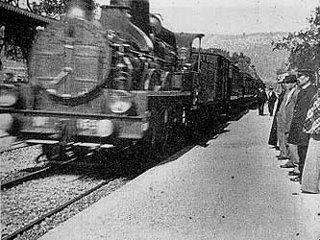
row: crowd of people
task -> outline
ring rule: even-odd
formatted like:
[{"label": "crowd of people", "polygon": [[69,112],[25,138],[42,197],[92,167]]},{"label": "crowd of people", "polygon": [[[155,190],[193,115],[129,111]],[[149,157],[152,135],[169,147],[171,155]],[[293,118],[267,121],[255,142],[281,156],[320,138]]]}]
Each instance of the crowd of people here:
[{"label": "crowd of people", "polygon": [[264,106],[267,101],[268,105],[268,108],[270,116],[273,116],[274,108],[277,98],[275,91],[274,92],[273,87],[269,87],[269,90],[268,95],[265,91],[264,88],[260,88],[259,87],[258,92],[256,95],[258,103],[258,114],[263,116],[264,114]]},{"label": "crowd of people", "polygon": [[[278,82],[281,89],[277,96],[271,88],[266,98],[268,99],[268,105],[270,116],[275,112],[268,143],[276,148],[279,152],[278,159],[287,161],[279,167],[283,168],[292,168],[288,175],[292,176],[291,180],[301,183],[301,190],[305,193],[320,193],[320,89],[314,73],[311,69],[299,69],[295,72],[291,72],[284,74]],[[276,98],[278,101],[275,111],[274,109]]]}]

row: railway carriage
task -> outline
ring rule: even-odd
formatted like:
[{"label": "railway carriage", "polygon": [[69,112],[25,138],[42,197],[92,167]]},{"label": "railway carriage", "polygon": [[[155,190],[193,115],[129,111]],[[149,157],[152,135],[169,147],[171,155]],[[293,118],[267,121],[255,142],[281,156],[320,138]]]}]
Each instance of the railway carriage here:
[{"label": "railway carriage", "polygon": [[[30,144],[43,144],[43,151],[49,160],[54,161],[70,155],[79,154],[83,148],[106,149],[123,147],[140,144],[144,150],[164,154],[169,142],[179,142],[182,136],[190,134],[202,125],[220,115],[228,113],[232,96],[243,97],[254,88],[252,77],[241,72],[224,56],[201,49],[201,40],[204,34],[175,34],[162,26],[159,18],[155,15],[149,14],[149,4],[148,0],[113,1],[113,5],[103,7],[100,21],[92,20],[93,1],[71,1],[66,15],[60,21],[52,22],[41,32],[37,36],[32,48],[29,69],[29,84],[17,84],[13,87],[20,97],[15,97],[8,91],[1,91],[0,108],[2,118],[12,116],[19,125],[19,134]],[[196,39],[199,43],[196,49],[192,47]],[[20,104],[15,104],[18,99]]]}]

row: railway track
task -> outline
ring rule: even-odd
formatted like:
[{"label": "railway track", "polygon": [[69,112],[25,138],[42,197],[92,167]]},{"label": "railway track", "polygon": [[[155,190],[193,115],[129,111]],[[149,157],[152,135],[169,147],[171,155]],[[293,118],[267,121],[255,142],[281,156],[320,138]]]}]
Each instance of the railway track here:
[{"label": "railway track", "polygon": [[10,152],[16,150],[30,147],[30,145],[25,143],[26,142],[21,141],[17,141],[19,142],[16,142],[11,146],[7,148],[2,149],[0,150],[0,154],[7,152]]},{"label": "railway track", "polygon": [[[95,184],[95,186],[91,187],[80,194],[77,193],[77,190],[70,194],[69,191],[73,191],[73,183],[78,180],[78,179],[59,185],[62,189],[67,188],[60,192],[63,200],[67,198],[62,194],[65,194],[69,196],[72,195],[72,199],[65,201],[52,201],[48,199],[57,194],[54,186],[48,188],[42,186],[46,186],[49,182],[60,182],[55,179],[46,181],[45,178],[37,179],[34,181],[29,181],[49,172],[53,169],[51,166],[47,167],[20,179],[18,179],[1,187],[3,191],[2,195],[5,195],[2,200],[5,204],[2,202],[4,214],[2,213],[4,219],[3,226],[9,225],[7,229],[3,231],[1,240],[15,239],[27,235],[35,229],[43,226],[43,222],[47,222],[51,217],[56,219],[58,214],[63,215],[64,210],[73,204],[77,202],[103,187],[116,179],[122,179],[116,174],[115,174],[107,180],[100,180],[105,179],[107,170],[103,171],[101,167],[95,170],[91,168],[91,164],[90,167],[86,168],[89,172],[89,174],[84,174],[80,171],[82,176],[92,175],[91,173],[98,176],[89,184]],[[38,198],[47,199],[48,204],[43,207],[47,211],[42,211],[42,207],[30,207],[34,205],[41,205],[41,203],[33,203],[35,195]],[[71,163],[66,170],[69,171],[77,166],[75,159],[71,159],[71,160],[64,162],[64,166]],[[124,177],[123,180],[119,180],[120,184],[115,187],[111,191],[123,185],[129,178]],[[25,208],[23,203],[29,201],[27,209]],[[10,227],[10,222],[19,222],[15,225]],[[22,237],[22,239],[35,239],[38,237],[32,238],[26,237]],[[47,177],[55,178],[55,174]],[[20,215],[27,215],[30,214],[30,216],[23,217]],[[29,195],[29,192],[31,196],[25,197],[20,197],[22,196]],[[10,196],[16,196],[16,198],[10,198]],[[81,164],[81,169],[85,169]],[[76,185],[81,186],[81,182]],[[15,202],[11,205],[9,204],[13,201]],[[54,203],[59,203],[58,207]],[[22,206],[22,210],[17,209]],[[21,183],[27,183],[20,186]],[[35,181],[40,183],[34,184]],[[39,185],[41,185],[40,189],[38,189]],[[15,188],[11,188],[14,186],[18,186]],[[19,215],[15,215],[17,211]],[[43,195],[44,192],[48,194]]]},{"label": "railway track", "polygon": [[45,173],[47,173],[50,169],[51,171],[51,167],[49,166],[35,172],[25,175],[21,177],[19,177],[13,180],[9,181],[6,182],[1,184],[1,190],[9,189],[23,183],[24,182],[34,179],[40,176]]},{"label": "railway track", "polygon": [[44,174],[48,174],[53,171],[57,170],[60,168],[62,168],[69,164],[79,159],[76,158],[75,158],[62,162],[58,165],[51,165],[43,168],[39,170],[25,175],[1,184],[1,190],[8,189],[9,189],[25,182],[28,181],[38,178],[44,175]]},{"label": "railway track", "polygon": [[[12,179],[6,181],[2,181],[1,186],[1,190],[9,189],[25,182],[41,177],[46,174],[49,174],[60,169],[62,169],[71,164],[81,161],[80,157],[84,159],[89,157],[93,154],[94,150],[89,150],[83,153],[83,156],[76,156],[74,153],[69,156],[65,156],[66,159],[57,159],[54,161],[50,160],[46,166],[34,167],[40,170],[34,170],[30,173],[26,173],[31,170],[22,168],[15,172],[12,172],[19,176],[17,176]],[[31,146],[27,144],[22,142],[13,145],[13,147],[1,152],[2,153],[29,147]],[[33,161],[35,162],[39,162],[40,157],[45,156],[43,152],[37,156]],[[41,147],[41,145],[32,145],[35,146]]]},{"label": "railway track", "polygon": [[10,240],[14,239],[28,230],[32,228],[36,225],[41,223],[42,221],[51,216],[61,211],[77,201],[85,197],[109,183],[109,182],[111,182],[106,180],[94,187],[86,191],[80,195],[62,204],[50,211],[38,217],[34,220],[26,225],[22,227],[10,234],[0,239],[3,240]]},{"label": "railway track", "polygon": [[[87,162],[91,163],[96,156],[90,150],[81,156],[75,155],[63,161],[59,160],[52,162],[52,164],[39,170],[7,182],[1,184],[2,196],[1,202],[2,206],[2,213],[1,225],[6,229],[2,229],[2,236],[1,240],[6,239],[14,239],[21,235],[33,232],[35,228],[42,226],[42,222],[46,222],[49,217],[56,218],[56,214],[58,215],[71,205],[77,202],[106,185],[116,177],[111,177],[107,180],[104,180],[106,175],[110,175],[110,171],[99,168],[94,165],[85,167]],[[68,180],[71,176],[71,181],[69,182],[60,177],[65,175]],[[74,176],[69,174],[74,171],[78,173]],[[81,179],[77,180],[78,174],[82,175]],[[31,239],[28,237],[22,239]],[[93,180],[86,180],[87,178]],[[60,194],[62,196],[57,198]]]},{"label": "railway track", "polygon": [[[50,210],[46,209],[46,211],[37,212],[37,210],[33,211],[38,214],[34,217],[29,219],[22,224],[18,227],[10,228],[11,231],[8,230],[3,236],[0,240],[14,239],[18,237],[18,239],[36,239],[40,236],[46,232],[39,233],[39,228],[41,229],[44,224],[52,219],[60,218],[56,216],[63,215],[69,211],[69,206],[74,204],[77,205],[82,205],[78,202],[87,202],[87,197],[88,195],[92,196],[91,193],[96,194],[95,191],[98,192],[106,185],[111,182],[115,179],[120,179],[119,176],[115,177],[115,176],[109,177],[111,178],[105,181],[105,176],[100,179],[98,183],[95,183],[95,186],[91,187],[80,194],[77,194],[77,196],[72,196],[72,199],[63,199],[59,205],[55,205],[50,202]],[[201,143],[198,143],[186,146],[185,146],[166,159],[162,159],[161,164],[167,161],[172,161],[196,145],[202,144]],[[216,135],[220,133],[225,127],[227,123],[221,123],[216,127],[214,131],[208,134],[208,138],[212,138],[212,135]],[[78,165],[74,161],[78,159],[71,159],[70,161],[66,161],[65,164],[70,163],[71,169]],[[41,169],[39,175],[43,174],[47,171],[51,171],[50,167],[47,169]],[[33,183],[31,182],[26,185],[17,187],[21,189],[30,187],[29,184]],[[125,178],[124,182],[127,182],[131,177]],[[61,223],[71,216],[69,216],[60,221]],[[27,237],[35,233],[36,237]],[[46,191],[50,193],[50,190],[40,190],[40,192]],[[125,184],[121,183],[116,188],[120,187]],[[24,202],[16,199],[13,201],[20,202]],[[57,225],[47,229],[44,231],[47,231]],[[206,136],[203,140],[203,142],[206,142]],[[31,175],[29,180],[34,179]],[[101,167],[96,173],[102,170]],[[9,195],[15,195],[10,193],[6,193]],[[69,186],[69,182],[65,186]],[[25,182],[25,179],[20,181]],[[7,216],[11,214],[10,211]],[[0,189],[6,189],[3,187]],[[38,190],[34,191],[38,193]],[[19,190],[18,192],[19,196],[20,194]],[[112,189],[110,192],[115,190]],[[101,182],[102,178],[104,180]],[[31,189],[36,189],[31,187]],[[109,185],[106,187],[109,188]]]}]

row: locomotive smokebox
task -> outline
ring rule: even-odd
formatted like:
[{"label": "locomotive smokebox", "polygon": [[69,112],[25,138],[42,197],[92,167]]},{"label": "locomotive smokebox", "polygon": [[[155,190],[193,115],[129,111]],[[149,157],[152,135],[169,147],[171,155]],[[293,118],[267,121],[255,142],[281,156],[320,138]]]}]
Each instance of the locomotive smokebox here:
[{"label": "locomotive smokebox", "polygon": [[71,18],[77,18],[84,19],[90,21],[93,19],[94,13],[95,5],[93,0],[70,0],[67,5],[67,16]]}]

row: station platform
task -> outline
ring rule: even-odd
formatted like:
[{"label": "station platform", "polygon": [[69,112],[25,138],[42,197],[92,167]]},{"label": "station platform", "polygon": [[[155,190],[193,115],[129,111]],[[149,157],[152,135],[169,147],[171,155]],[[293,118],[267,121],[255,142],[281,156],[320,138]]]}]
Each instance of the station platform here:
[{"label": "station platform", "polygon": [[208,141],[206,146],[196,146],[178,158],[168,162],[160,164],[144,173],[124,186],[46,234],[40,240],[98,240],[102,239],[153,240],[187,240],[191,239],[230,240],[320,240],[320,195],[308,194],[301,193],[299,183],[289,181],[288,170],[278,167],[284,162],[277,159],[278,152],[267,145],[268,136],[272,122],[272,118],[268,116],[258,116],[257,111],[253,110],[237,121],[230,122],[223,133]]}]

